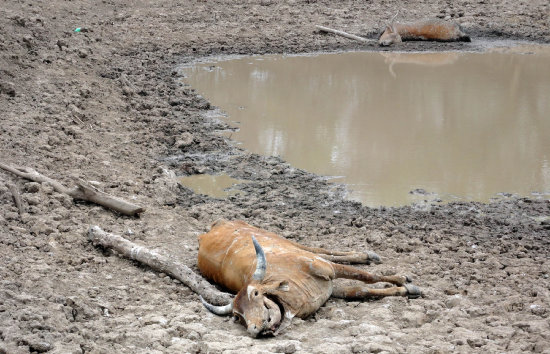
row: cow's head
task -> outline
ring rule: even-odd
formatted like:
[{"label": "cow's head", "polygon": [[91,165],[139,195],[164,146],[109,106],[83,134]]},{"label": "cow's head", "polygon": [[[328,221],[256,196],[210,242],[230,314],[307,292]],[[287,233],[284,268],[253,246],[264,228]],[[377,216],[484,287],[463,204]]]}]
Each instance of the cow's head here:
[{"label": "cow's head", "polygon": [[399,14],[399,9],[394,16],[392,18],[389,23],[386,27],[385,31],[382,34],[379,39],[379,45],[382,46],[388,46],[394,43],[398,43],[402,42],[402,39],[395,26],[395,21]]},{"label": "cow's head", "polygon": [[394,43],[398,43],[402,42],[402,39],[398,32],[393,24],[388,24],[384,32],[382,34],[379,39],[379,45],[382,46],[388,46]]},{"label": "cow's head", "polygon": [[245,285],[237,294],[233,301],[229,304],[224,306],[215,306],[208,303],[201,297],[201,300],[205,307],[212,312],[219,315],[232,315],[246,327],[248,332],[254,337],[261,335],[274,335],[281,326],[284,312],[284,308],[282,304],[279,300],[279,296],[290,289],[287,281],[265,281],[265,276],[267,265],[266,257],[262,248],[253,235],[252,239],[255,249],[257,262],[255,271],[250,282]]}]

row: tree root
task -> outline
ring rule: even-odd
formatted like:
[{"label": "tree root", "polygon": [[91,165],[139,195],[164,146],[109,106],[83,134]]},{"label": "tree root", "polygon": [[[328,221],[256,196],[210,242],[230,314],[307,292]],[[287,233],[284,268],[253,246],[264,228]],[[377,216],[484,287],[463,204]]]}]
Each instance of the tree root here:
[{"label": "tree root", "polygon": [[23,208],[19,192],[18,191],[16,186],[10,183],[8,184],[7,185],[9,190],[12,195],[14,202],[19,212],[19,216],[22,217],[24,211]]}]

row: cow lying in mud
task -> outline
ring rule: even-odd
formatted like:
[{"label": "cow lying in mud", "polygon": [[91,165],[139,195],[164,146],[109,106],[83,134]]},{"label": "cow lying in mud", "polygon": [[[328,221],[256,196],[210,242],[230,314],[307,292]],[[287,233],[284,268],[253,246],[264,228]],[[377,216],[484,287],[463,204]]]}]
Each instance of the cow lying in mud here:
[{"label": "cow lying in mud", "polygon": [[432,41],[461,41],[470,42],[471,40],[469,36],[465,34],[457,23],[435,19],[433,20],[425,20],[412,23],[401,24],[399,23],[390,23],[382,34],[379,39],[379,45],[384,46],[388,46],[395,43],[399,43],[403,41],[425,40]]},{"label": "cow lying in mud", "polygon": [[[347,299],[361,299],[388,296],[408,296],[413,298],[421,295],[420,289],[410,283],[409,277],[403,276],[381,276],[372,274],[351,266],[334,263],[339,262],[360,263],[379,262],[379,258],[375,253],[339,252],[318,248],[307,247],[280,237],[275,234],[249,225],[242,221],[219,221],[214,224],[209,232],[199,237],[198,267],[204,276],[237,293],[232,302],[224,306],[215,306],[201,300],[207,309],[218,315],[234,315],[247,329],[250,335],[276,335],[289,324],[293,317],[305,318],[317,311],[331,296]],[[380,282],[387,282],[397,286],[383,289],[371,289],[359,286],[336,287],[333,282],[337,277],[358,280],[368,284]]]}]

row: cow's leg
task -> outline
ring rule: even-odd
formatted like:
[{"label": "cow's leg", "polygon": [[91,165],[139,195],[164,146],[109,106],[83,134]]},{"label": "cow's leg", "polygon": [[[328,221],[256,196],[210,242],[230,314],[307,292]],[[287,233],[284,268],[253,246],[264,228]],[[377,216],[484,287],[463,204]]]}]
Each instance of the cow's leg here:
[{"label": "cow's leg", "polygon": [[349,251],[338,251],[330,250],[322,248],[314,247],[309,247],[293,241],[289,240],[292,244],[301,249],[310,252],[318,254],[319,256],[332,262],[340,263],[342,262],[347,263],[364,264],[372,262],[376,263],[380,263],[380,257],[375,253],[371,251],[368,251],[365,253]]},{"label": "cow's leg", "polygon": [[380,282],[386,282],[400,286],[404,285],[406,283],[411,281],[409,277],[396,275],[386,276],[376,275],[351,266],[333,263],[332,265],[335,272],[335,278],[343,278],[357,280],[370,284]]},{"label": "cow's leg", "polygon": [[406,284],[403,286],[398,286],[382,289],[372,289],[355,286],[335,286],[332,293],[332,296],[339,298],[350,300],[356,300],[389,296],[407,296],[410,298],[416,298],[421,296],[422,294],[419,288],[411,284]]},{"label": "cow's leg", "polygon": [[369,251],[365,253],[360,253],[350,252],[350,254],[337,255],[333,255],[321,253],[316,253],[321,257],[332,262],[339,263],[364,264],[368,264],[371,262],[378,264],[381,263],[380,257],[375,253]]}]

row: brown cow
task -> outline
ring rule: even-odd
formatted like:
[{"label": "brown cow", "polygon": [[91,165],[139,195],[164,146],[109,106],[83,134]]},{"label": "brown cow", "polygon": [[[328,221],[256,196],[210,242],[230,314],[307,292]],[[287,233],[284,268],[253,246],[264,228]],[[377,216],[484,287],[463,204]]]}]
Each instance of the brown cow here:
[{"label": "brown cow", "polygon": [[427,20],[404,24],[394,23],[387,25],[386,29],[379,38],[379,45],[384,46],[388,46],[394,43],[398,43],[404,41],[420,40],[441,41],[461,41],[470,42],[471,40],[469,36],[465,34],[457,23],[453,22],[436,19],[432,20]]},{"label": "brown cow", "polygon": [[[249,225],[242,221],[219,221],[214,224],[209,232],[199,237],[198,267],[204,276],[237,293],[232,303],[224,306],[214,306],[201,299],[206,308],[218,315],[234,315],[247,329],[252,336],[265,335],[275,335],[288,325],[293,317],[305,318],[317,311],[331,296],[347,299],[362,299],[371,297],[394,296],[402,296],[417,297],[421,295],[420,289],[409,283],[409,278],[404,276],[383,276],[375,275],[351,266],[332,263],[339,261],[358,263],[378,262],[379,258],[375,253],[339,252],[318,248],[310,248],[280,237],[275,234]],[[371,289],[358,286],[337,287],[332,283],[335,278],[344,278],[358,280],[367,283],[387,282],[398,286],[382,289]]]}]

